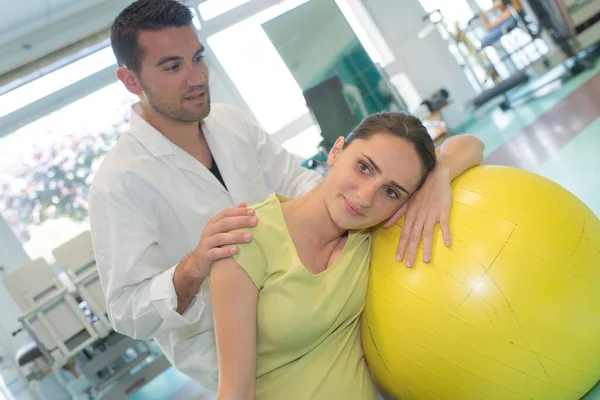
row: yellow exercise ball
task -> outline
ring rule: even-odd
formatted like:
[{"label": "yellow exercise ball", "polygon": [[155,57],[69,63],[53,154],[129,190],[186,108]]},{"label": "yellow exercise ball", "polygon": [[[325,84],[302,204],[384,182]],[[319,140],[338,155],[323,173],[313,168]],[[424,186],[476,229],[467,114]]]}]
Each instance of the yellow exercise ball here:
[{"label": "yellow exercise ball", "polygon": [[579,199],[560,186],[538,175],[509,167],[481,166],[470,170],[454,181],[450,227],[454,242],[449,249],[444,246],[439,229],[434,238],[432,263],[426,264],[418,261],[412,269],[393,261],[403,220],[390,229],[381,228],[374,233],[367,300],[361,323],[362,341],[369,367],[384,390],[395,398],[405,400],[576,400],[585,395],[600,378],[600,221]]}]

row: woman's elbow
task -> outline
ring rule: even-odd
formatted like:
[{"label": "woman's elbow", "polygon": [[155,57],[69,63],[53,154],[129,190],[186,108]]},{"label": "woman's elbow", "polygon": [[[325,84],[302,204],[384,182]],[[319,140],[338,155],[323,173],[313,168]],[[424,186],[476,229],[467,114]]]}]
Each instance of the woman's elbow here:
[{"label": "woman's elbow", "polygon": [[460,136],[462,140],[463,144],[461,147],[468,149],[470,154],[472,154],[473,158],[473,164],[478,165],[483,161],[483,157],[485,148],[484,142],[476,136],[471,134],[462,134]]}]

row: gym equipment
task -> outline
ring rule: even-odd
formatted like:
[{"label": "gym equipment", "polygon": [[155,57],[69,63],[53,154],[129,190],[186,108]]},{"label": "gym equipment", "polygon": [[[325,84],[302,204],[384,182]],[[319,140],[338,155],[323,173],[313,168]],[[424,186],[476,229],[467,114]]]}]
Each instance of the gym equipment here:
[{"label": "gym equipment", "polygon": [[419,253],[414,267],[409,269],[394,261],[397,243],[403,221],[389,229],[379,229],[374,233],[368,293],[361,329],[362,341],[369,367],[384,389],[397,399],[576,400],[584,396],[600,378],[600,220],[575,196],[560,186],[535,174],[509,167],[481,166],[468,171],[453,182],[454,199],[450,221],[454,244],[447,249],[436,231],[431,264],[423,264]]},{"label": "gym equipment", "polygon": [[[480,107],[498,96],[502,95],[515,88],[529,81],[529,76],[526,71],[522,70],[502,81],[491,88],[480,93],[476,97],[471,100],[471,104],[475,107]],[[503,102],[501,106],[502,109],[506,109],[510,107],[507,102]]]},{"label": "gym equipment", "polygon": [[[522,26],[531,36],[533,40],[542,37],[542,32],[548,33],[548,38],[563,54],[568,63],[566,73],[546,82],[542,86],[550,84],[558,80],[563,80],[594,67],[594,61],[578,55],[582,50],[577,40],[577,33],[567,6],[565,0],[522,0],[533,21],[528,23],[527,17],[523,12],[515,13],[515,20],[519,22],[517,26]],[[521,93],[516,96],[509,97],[508,93],[513,89],[530,80],[524,76],[526,70],[520,70],[506,80],[493,87],[482,92],[470,102],[472,106],[478,107],[499,96],[504,96],[504,100],[500,103],[500,107],[504,110],[511,108],[512,104],[518,100],[531,97],[540,87],[536,86],[525,92]],[[549,67],[549,60],[544,57],[544,64]],[[482,46],[489,43],[482,41]]]},{"label": "gym equipment", "polygon": [[422,105],[426,106],[429,112],[433,112],[439,109],[445,105],[449,100],[450,96],[449,92],[445,89],[440,89],[421,102],[421,106]]},{"label": "gym equipment", "polygon": [[343,85],[339,77],[336,75],[315,86],[305,90],[303,94],[309,109],[321,129],[323,140],[320,144],[327,153],[339,136],[346,137],[355,127],[360,121],[352,112],[345,95]]},{"label": "gym equipment", "polygon": [[23,327],[12,334],[27,332],[31,339],[16,352],[15,360],[23,374],[30,383],[44,384],[58,381],[58,387],[64,394],[51,393],[53,399],[78,398],[110,400],[126,398],[171,366],[169,362],[152,343],[133,339],[115,332],[109,322],[106,307],[106,301],[100,283],[93,252],[90,231],[85,231],[53,251],[54,257],[68,277],[61,279],[46,260],[40,258],[22,266],[5,277],[3,283],[22,313],[19,320]]}]

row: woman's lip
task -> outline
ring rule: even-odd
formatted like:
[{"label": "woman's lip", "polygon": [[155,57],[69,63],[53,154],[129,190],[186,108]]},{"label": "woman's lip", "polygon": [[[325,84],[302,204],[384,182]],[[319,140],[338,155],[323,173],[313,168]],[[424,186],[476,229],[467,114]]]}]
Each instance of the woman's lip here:
[{"label": "woman's lip", "polygon": [[364,215],[357,211],[352,205],[346,198],[344,198],[345,206],[347,210],[351,215],[356,216],[364,216]]}]

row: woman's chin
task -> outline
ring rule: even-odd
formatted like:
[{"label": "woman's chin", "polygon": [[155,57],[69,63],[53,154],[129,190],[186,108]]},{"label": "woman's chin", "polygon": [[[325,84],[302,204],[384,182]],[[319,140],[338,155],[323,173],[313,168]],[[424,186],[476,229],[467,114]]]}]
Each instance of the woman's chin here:
[{"label": "woman's chin", "polygon": [[340,229],[345,230],[359,230],[369,228],[376,226],[378,222],[369,217],[362,215],[354,215],[350,214],[347,210],[343,209],[337,209],[335,212],[330,214],[333,221]]},{"label": "woman's chin", "polygon": [[336,223],[341,229],[346,230],[359,230],[372,227],[376,224],[370,223],[370,221],[366,221],[366,217],[351,217],[349,218],[340,218]]}]

